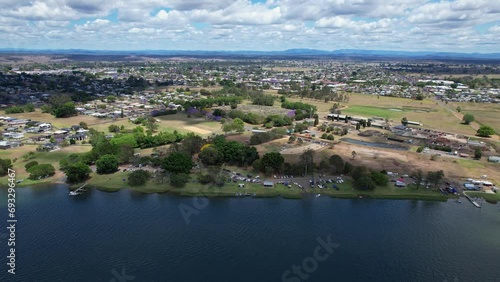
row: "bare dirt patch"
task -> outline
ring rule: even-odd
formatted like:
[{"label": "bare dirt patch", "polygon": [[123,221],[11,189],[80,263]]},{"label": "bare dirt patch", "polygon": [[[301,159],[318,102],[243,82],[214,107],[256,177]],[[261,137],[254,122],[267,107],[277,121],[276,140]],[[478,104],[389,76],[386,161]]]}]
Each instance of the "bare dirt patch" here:
[{"label": "bare dirt patch", "polygon": [[187,126],[183,128],[186,130],[188,130],[196,133],[203,134],[208,134],[213,132],[208,130],[207,130],[194,126]]}]

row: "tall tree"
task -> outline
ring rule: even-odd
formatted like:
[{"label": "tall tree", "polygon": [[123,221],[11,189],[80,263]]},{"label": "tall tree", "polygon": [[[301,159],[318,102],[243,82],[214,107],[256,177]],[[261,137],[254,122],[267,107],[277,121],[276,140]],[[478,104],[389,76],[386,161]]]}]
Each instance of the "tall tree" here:
[{"label": "tall tree", "polygon": [[463,124],[467,124],[467,125],[474,121],[475,119],[474,115],[470,114],[471,113],[468,113],[464,114],[462,121],[465,123]]},{"label": "tall tree", "polygon": [[169,172],[174,173],[182,173],[189,174],[190,171],[194,164],[192,160],[191,156],[181,152],[174,152],[170,154],[164,159],[164,160],[162,164],[162,168]]},{"label": "tall tree", "polygon": [[417,169],[419,170],[415,171],[414,175],[416,183],[416,188],[419,189],[423,180],[424,176],[424,174],[422,170],[421,169]]},{"label": "tall tree", "polygon": [[271,153],[266,153],[262,158],[262,166],[265,170],[269,170],[273,172],[281,172],[284,162],[284,157],[278,152],[269,152]]}]

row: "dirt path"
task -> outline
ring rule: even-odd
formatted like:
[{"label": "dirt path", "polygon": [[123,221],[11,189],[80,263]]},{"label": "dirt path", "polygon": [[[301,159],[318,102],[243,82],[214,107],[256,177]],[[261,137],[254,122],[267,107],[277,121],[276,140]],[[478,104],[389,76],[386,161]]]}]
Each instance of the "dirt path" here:
[{"label": "dirt path", "polygon": [[[455,111],[447,106],[447,105],[441,102],[438,102],[439,105],[447,110],[459,120],[462,121],[463,119],[463,114],[460,113]],[[480,126],[476,122],[472,122],[468,125],[472,128],[477,131],[478,130]]]}]

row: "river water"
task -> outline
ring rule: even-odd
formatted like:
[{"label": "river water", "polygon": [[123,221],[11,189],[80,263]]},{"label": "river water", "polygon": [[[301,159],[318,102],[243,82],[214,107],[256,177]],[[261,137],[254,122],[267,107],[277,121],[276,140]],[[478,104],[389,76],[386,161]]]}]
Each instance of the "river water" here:
[{"label": "river water", "polygon": [[[398,200],[372,200],[366,199],[348,200],[325,197],[312,197],[301,200],[237,198],[219,199],[202,199],[178,197],[165,194],[144,195],[126,190],[110,193],[91,190],[86,194],[74,197],[69,196],[66,186],[56,185],[51,187],[23,188],[17,189],[16,258],[16,275],[8,274],[6,265],[7,231],[6,189],[0,189],[2,219],[1,224],[2,252],[0,281],[169,281],[173,282],[228,281],[421,281],[500,281],[500,205],[484,204],[480,210],[466,201],[431,202]],[[302,267],[300,272],[294,272],[294,265]],[[321,260],[315,255],[318,248]],[[331,247],[322,247],[329,242]]]}]

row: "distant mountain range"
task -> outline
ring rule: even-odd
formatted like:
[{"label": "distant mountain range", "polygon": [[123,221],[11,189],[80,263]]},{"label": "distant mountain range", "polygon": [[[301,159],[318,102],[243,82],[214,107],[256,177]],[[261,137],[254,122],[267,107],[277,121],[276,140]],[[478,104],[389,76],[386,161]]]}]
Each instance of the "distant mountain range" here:
[{"label": "distant mountain range", "polygon": [[461,60],[465,59],[480,60],[500,60],[500,53],[462,53],[448,52],[414,51],[397,51],[345,49],[330,51],[311,49],[292,49],[281,51],[226,51],[182,50],[100,50],[66,49],[41,50],[29,49],[12,49],[6,48],[0,50],[0,54],[7,54],[11,55],[15,54],[22,55],[35,54],[58,55],[109,56],[165,56],[170,57],[175,56],[198,57],[232,57],[251,58],[264,57],[291,58],[295,57],[304,58],[315,58],[319,57],[334,58],[357,59],[376,59],[391,58],[395,59],[399,58],[418,59],[450,59]]}]

